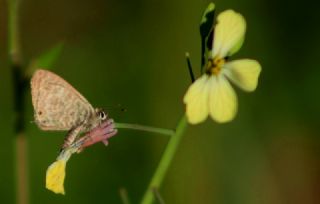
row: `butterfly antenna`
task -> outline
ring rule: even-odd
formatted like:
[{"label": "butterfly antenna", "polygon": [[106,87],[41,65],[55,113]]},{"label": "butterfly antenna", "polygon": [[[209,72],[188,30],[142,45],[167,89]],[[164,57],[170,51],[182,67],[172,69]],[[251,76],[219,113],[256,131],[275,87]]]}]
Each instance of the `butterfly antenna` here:
[{"label": "butterfly antenna", "polygon": [[127,110],[123,105],[119,104],[118,104],[115,106],[106,107],[103,109],[108,111],[112,110],[116,110],[122,112],[126,112]]}]

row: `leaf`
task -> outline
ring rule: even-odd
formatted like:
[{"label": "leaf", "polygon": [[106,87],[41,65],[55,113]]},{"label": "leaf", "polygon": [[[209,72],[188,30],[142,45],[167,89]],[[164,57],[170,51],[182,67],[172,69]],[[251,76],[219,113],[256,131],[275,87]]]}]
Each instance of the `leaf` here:
[{"label": "leaf", "polygon": [[44,69],[50,70],[51,69],[54,62],[56,61],[60,54],[63,48],[64,44],[63,42],[60,42],[45,52],[35,59],[32,60],[26,71],[26,75],[27,77],[31,77],[34,71],[39,68]]},{"label": "leaf", "polygon": [[202,19],[200,25],[201,45],[201,73],[205,64],[206,58],[206,53],[207,51],[212,49],[213,31],[214,27],[213,26],[215,11],[215,5],[212,3],[210,3],[207,7],[203,14]]}]

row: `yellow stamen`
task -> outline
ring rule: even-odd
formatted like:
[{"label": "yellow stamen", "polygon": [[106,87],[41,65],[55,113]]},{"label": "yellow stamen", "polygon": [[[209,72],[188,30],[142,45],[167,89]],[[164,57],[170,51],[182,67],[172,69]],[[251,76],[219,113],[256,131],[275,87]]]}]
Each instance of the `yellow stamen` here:
[{"label": "yellow stamen", "polygon": [[216,57],[213,59],[209,59],[206,67],[206,73],[209,75],[218,75],[220,72],[222,68],[225,63],[225,59],[224,58]]}]

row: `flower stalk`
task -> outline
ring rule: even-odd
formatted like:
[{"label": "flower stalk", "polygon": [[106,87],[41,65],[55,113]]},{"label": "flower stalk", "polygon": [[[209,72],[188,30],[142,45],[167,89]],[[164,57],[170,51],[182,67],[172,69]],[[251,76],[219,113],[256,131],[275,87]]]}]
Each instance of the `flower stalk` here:
[{"label": "flower stalk", "polygon": [[148,132],[158,133],[161,134],[171,136],[175,134],[175,131],[173,130],[162,128],[147,126],[142,125],[138,124],[120,123],[115,123],[115,128],[118,129],[130,129],[143,131]]},{"label": "flower stalk", "polygon": [[141,204],[149,204],[153,203],[154,199],[154,194],[153,189],[159,189],[167,172],[169,167],[172,162],[173,158],[182,139],[185,131],[187,127],[187,120],[185,116],[183,116],[177,126],[175,133],[170,139],[163,154],[159,164],[152,178],[141,202]]}]

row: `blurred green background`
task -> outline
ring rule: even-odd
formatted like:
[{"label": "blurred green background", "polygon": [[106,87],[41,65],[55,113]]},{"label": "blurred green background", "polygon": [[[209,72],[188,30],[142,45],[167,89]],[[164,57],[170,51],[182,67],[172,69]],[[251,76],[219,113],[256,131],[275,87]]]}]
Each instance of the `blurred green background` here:
[{"label": "blurred green background", "polygon": [[[206,203],[229,204],[307,204],[320,203],[320,157],[319,146],[320,82],[319,55],[320,41],[319,12],[313,1],[244,0],[215,0],[218,12],[231,8],[243,14],[248,24],[245,45],[232,59],[247,57],[259,60],[263,68],[258,88],[254,93],[248,94],[237,90],[239,101],[239,113],[233,122],[221,126],[208,119],[204,124],[189,127],[170,168],[160,192],[166,203],[185,204]],[[190,52],[193,65],[198,77],[200,68],[200,40],[198,27],[202,13],[210,1],[204,0],[94,0],[88,1],[80,0],[22,0],[21,16],[22,50],[25,64],[61,41],[66,43],[59,58],[51,68],[74,86],[95,106],[105,108],[116,121],[134,123],[173,128],[184,113],[182,98],[190,82],[184,56],[186,51]],[[133,204],[139,202],[158,163],[167,141],[167,136],[121,129],[116,137],[112,138],[108,147],[98,144],[78,155],[73,156],[68,164],[65,186],[66,196],[57,195],[45,189],[45,173],[48,166],[56,157],[65,133],[57,132],[42,132],[33,122],[33,111],[29,90],[26,105],[30,187],[30,203],[78,203],[120,203],[119,188],[126,188]],[[0,126],[1,133],[0,152],[0,203],[15,203],[15,186],[13,116],[13,91],[7,51],[7,5],[4,0],[0,0]],[[117,109],[118,103],[127,108],[125,113]]]}]

